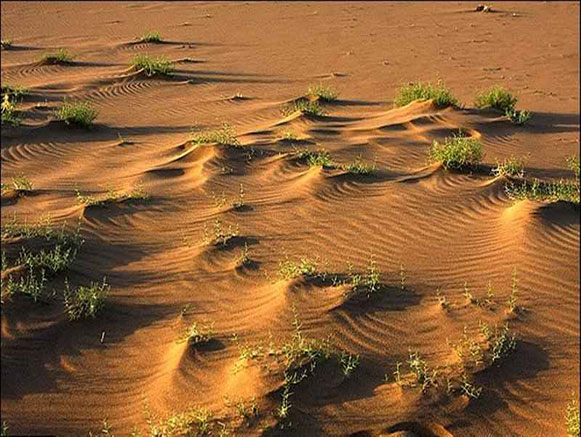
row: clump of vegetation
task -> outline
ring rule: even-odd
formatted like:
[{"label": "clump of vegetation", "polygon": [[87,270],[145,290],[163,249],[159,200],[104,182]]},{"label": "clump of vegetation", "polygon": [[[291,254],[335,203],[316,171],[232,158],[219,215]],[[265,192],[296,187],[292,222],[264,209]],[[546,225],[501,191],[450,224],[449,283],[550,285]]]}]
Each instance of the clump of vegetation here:
[{"label": "clump of vegetation", "polygon": [[459,136],[455,136],[444,139],[444,144],[440,144],[435,140],[430,149],[430,160],[433,162],[441,162],[446,169],[462,169],[475,166],[480,162],[483,156],[482,147],[479,141],[474,138]]},{"label": "clump of vegetation", "polygon": [[492,171],[493,176],[507,176],[520,178],[524,177],[524,160],[521,158],[512,157],[505,159],[501,161],[497,161],[497,165]]},{"label": "clump of vegetation", "polygon": [[245,199],[244,201],[245,193],[243,185],[244,184],[240,184],[239,189],[239,194],[238,199],[233,202],[232,206],[236,209],[240,209],[244,207],[245,205]]},{"label": "clump of vegetation", "polygon": [[278,275],[281,280],[289,280],[300,276],[311,277],[316,275],[317,271],[317,261],[309,258],[301,258],[298,262],[292,261],[287,257],[283,260],[279,261],[278,268]]},{"label": "clump of vegetation", "polygon": [[216,143],[220,145],[239,146],[241,145],[236,136],[235,131],[232,126],[224,122],[221,127],[216,129],[193,130],[191,136],[191,141],[196,144]]},{"label": "clump of vegetation", "polygon": [[333,88],[326,86],[322,84],[312,85],[308,88],[307,93],[308,96],[316,97],[322,101],[333,101],[337,99],[338,94]]},{"label": "clump of vegetation", "polygon": [[283,131],[280,137],[282,140],[289,141],[296,141],[297,139],[297,137],[293,132],[289,131]]},{"label": "clump of vegetation", "polygon": [[6,94],[12,99],[16,101],[20,100],[23,97],[29,94],[30,90],[27,87],[11,85],[7,84],[2,86],[1,89],[2,99]]},{"label": "clump of vegetation", "polygon": [[167,76],[171,74],[174,70],[174,63],[162,57],[155,58],[150,56],[146,54],[138,54],[133,58],[132,62],[132,66],[138,71],[142,71],[149,77],[158,75],[163,76]]},{"label": "clump of vegetation", "polygon": [[546,201],[552,202],[563,201],[579,204],[580,196],[580,186],[578,180],[573,182],[564,180],[543,182],[535,178],[532,182],[525,180],[519,183],[509,182],[505,186],[505,191],[510,199],[515,200],[523,200]]},{"label": "clump of vegetation", "polygon": [[284,116],[288,116],[298,111],[303,114],[317,116],[321,116],[326,114],[326,113],[322,106],[316,101],[312,101],[304,99],[299,99],[289,104],[285,105],[281,108],[281,112]]},{"label": "clump of vegetation", "polygon": [[48,53],[43,56],[42,61],[46,64],[69,64],[73,61],[74,57],[70,52],[63,48],[59,48],[56,52]]},{"label": "clump of vegetation", "polygon": [[579,181],[580,175],[580,161],[579,157],[571,156],[570,155],[567,159],[567,163],[569,168],[574,172],[575,178],[578,182]]},{"label": "clump of vegetation", "polygon": [[98,115],[98,111],[92,107],[89,103],[83,102],[65,102],[56,113],[57,119],[63,121],[68,125],[73,125],[85,128],[89,128]]},{"label": "clump of vegetation", "polygon": [[224,247],[228,245],[233,239],[239,235],[238,224],[234,227],[230,224],[226,229],[223,225],[222,221],[218,218],[216,218],[212,230],[205,223],[204,228],[204,232],[203,239],[206,244],[209,244],[213,242],[214,245]]},{"label": "clump of vegetation", "polygon": [[146,43],[159,43],[162,41],[160,33],[156,31],[150,31],[146,33],[141,37],[140,41]]},{"label": "clump of vegetation", "polygon": [[478,108],[491,108],[496,109],[506,114],[506,113],[515,111],[516,105],[518,98],[505,89],[499,86],[494,86],[476,96],[475,105]]},{"label": "clump of vegetation", "polygon": [[68,316],[69,320],[73,321],[84,318],[95,318],[97,314],[104,306],[106,298],[110,290],[110,286],[106,282],[104,277],[102,283],[97,283],[93,282],[88,286],[80,286],[73,290],[69,285],[68,281],[65,282],[64,301],[65,310]]},{"label": "clump of vegetation", "polygon": [[13,189],[17,191],[32,191],[33,187],[33,185],[31,181],[24,174],[20,174],[12,179],[12,189]]},{"label": "clump of vegetation", "polygon": [[354,273],[351,264],[348,265],[348,274],[350,289],[349,294],[354,295],[364,295],[368,298],[382,290],[381,275],[377,268],[375,260],[373,256],[370,257],[367,269],[365,273]]},{"label": "clump of vegetation", "polygon": [[318,150],[316,151],[305,148],[305,149],[295,151],[295,155],[298,159],[306,161],[306,162],[309,167],[313,167],[334,168],[335,165],[328,151],[324,149]]},{"label": "clump of vegetation", "polygon": [[192,325],[188,326],[183,335],[178,339],[177,343],[188,342],[189,345],[194,346],[201,344],[207,343],[213,339],[214,333],[213,327],[211,325],[207,326],[203,326],[193,323]]},{"label": "clump of vegetation", "polygon": [[575,399],[575,396],[573,392],[571,402],[567,406],[565,413],[565,417],[568,437],[580,437],[580,416],[579,401]]},{"label": "clump of vegetation", "polygon": [[5,50],[12,48],[12,40],[8,39],[3,39],[5,40],[1,40],[0,43],[1,48]]},{"label": "clump of vegetation", "polygon": [[353,174],[367,175],[373,173],[377,168],[376,162],[369,164],[363,161],[362,157],[360,154],[353,163],[340,165],[339,168]]},{"label": "clump of vegetation", "polygon": [[442,83],[439,80],[436,85],[421,82],[409,83],[400,87],[394,101],[394,105],[397,107],[405,106],[414,101],[419,100],[432,100],[437,107],[456,106],[458,105],[458,100],[454,97],[449,89]]},{"label": "clump of vegetation", "polygon": [[[149,428],[148,433],[151,437],[205,436],[212,435],[219,435],[213,433],[214,429],[213,422],[213,414],[205,408],[191,407],[183,412],[175,413],[164,419],[155,416],[148,411],[147,424]],[[136,431],[131,436],[141,436],[140,432]]]},{"label": "clump of vegetation", "polygon": [[532,118],[532,114],[528,111],[523,111],[514,109],[516,110],[508,111],[504,114],[508,117],[512,124],[518,125],[522,125],[524,124]]},{"label": "clump of vegetation", "polygon": [[19,125],[20,120],[17,114],[16,106],[14,102],[7,93],[5,94],[2,100],[1,107],[0,105],[1,111],[1,123],[10,123],[14,125]]}]

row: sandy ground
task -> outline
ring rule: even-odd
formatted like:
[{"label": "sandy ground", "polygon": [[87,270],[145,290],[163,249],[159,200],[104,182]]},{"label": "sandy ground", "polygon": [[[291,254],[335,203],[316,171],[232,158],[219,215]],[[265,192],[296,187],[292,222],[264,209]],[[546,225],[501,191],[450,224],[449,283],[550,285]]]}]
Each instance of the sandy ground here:
[{"label": "sandy ground", "polygon": [[[21,127],[2,127],[2,183],[21,173],[34,183],[33,193],[2,200],[2,218],[33,222],[49,214],[54,223],[81,224],[84,245],[65,275],[75,285],[106,278],[112,288],[105,307],[96,319],[68,322],[59,296],[45,305],[14,298],[2,303],[2,416],[14,434],[85,435],[107,419],[117,436],[145,423],[144,399],[162,418],[192,406],[205,408],[237,435],[379,435],[403,428],[418,435],[492,436],[565,436],[564,411],[579,380],[579,211],[570,205],[509,200],[502,180],[483,173],[455,173],[427,163],[429,144],[462,129],[483,142],[485,166],[512,155],[525,156],[528,176],[546,178],[571,177],[564,159],[579,152],[579,2],[497,3],[492,14],[472,12],[477,3],[314,3],[2,2],[2,39],[13,39],[13,48],[1,52],[2,83],[29,87],[32,93],[18,106],[24,117]],[[445,385],[401,388],[392,378],[397,362],[405,363],[411,350],[419,352],[431,368],[445,369],[458,360],[449,344],[460,340],[464,327],[477,330],[479,321],[500,325],[508,321],[517,338],[517,350],[503,363],[473,374],[475,384],[484,388],[478,400],[447,392]],[[293,335],[293,309],[309,339],[329,339],[331,349],[360,355],[360,364],[348,379],[328,363],[292,389],[290,418],[282,421],[273,414],[281,401],[282,374],[269,364],[270,358],[239,360],[241,348],[283,343]],[[346,300],[340,286],[306,278],[282,279],[277,276],[279,260],[314,258],[329,272],[366,271],[372,255],[387,292],[366,301]],[[397,86],[408,81],[440,79],[447,84],[466,107],[437,109],[429,101],[392,109]],[[500,84],[519,96],[518,107],[534,112],[530,123],[517,127],[495,113],[473,109],[477,91]],[[326,148],[338,163],[350,163],[359,156],[378,165],[374,175],[360,176],[306,165],[292,156],[293,147]],[[308,86],[319,82],[339,90],[339,99],[325,105],[327,116],[281,115],[280,106],[303,95]],[[70,129],[51,119],[64,97],[88,101],[99,110],[94,130]],[[117,202],[102,208],[78,204],[75,191],[102,197],[109,189],[128,191],[140,183],[151,198],[148,202]],[[131,58],[142,52],[178,61],[173,79],[149,78],[130,69]],[[197,147],[188,142],[192,127],[212,128],[229,122],[243,147],[208,145]],[[214,324],[212,347],[196,348],[175,341],[193,323]],[[215,219],[239,229],[239,235],[223,247],[203,243],[204,228],[214,229]],[[256,397],[259,416],[243,424],[226,401]],[[63,46],[78,57],[72,65],[42,65],[40,55]],[[466,281],[475,296],[483,297],[489,281],[495,293],[491,310],[469,303],[463,295]],[[518,278],[518,315],[505,312],[514,268]],[[135,39],[149,29],[161,32],[164,44],[141,43]],[[438,304],[437,289],[453,305],[446,311]],[[232,208],[243,184],[245,208]],[[243,266],[239,257],[246,244],[251,262]],[[279,140],[287,130],[299,138],[295,141]],[[2,241],[13,252],[18,242]]]}]

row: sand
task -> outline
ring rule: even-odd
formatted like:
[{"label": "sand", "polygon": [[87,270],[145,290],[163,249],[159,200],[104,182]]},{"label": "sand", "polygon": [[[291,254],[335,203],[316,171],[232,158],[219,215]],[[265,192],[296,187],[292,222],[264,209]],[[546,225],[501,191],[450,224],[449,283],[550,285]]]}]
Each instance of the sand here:
[{"label": "sand", "polygon": [[[206,409],[234,435],[379,435],[566,436],[564,411],[579,383],[579,209],[568,203],[514,202],[504,192],[504,180],[482,172],[452,172],[427,162],[429,145],[462,129],[483,143],[484,168],[512,155],[526,157],[526,176],[548,179],[571,178],[565,157],[579,154],[579,3],[494,3],[492,13],[473,12],[477,3],[320,3],[2,2],[2,39],[12,39],[12,48],[1,52],[2,83],[30,87],[31,92],[18,107],[24,116],[20,127],[2,126],[2,183],[22,173],[35,185],[31,193],[2,195],[2,219],[35,222],[49,214],[54,225],[75,226],[80,219],[83,244],[74,262],[53,281],[59,291],[65,276],[77,286],[106,277],[112,291],[97,318],[70,322],[64,313],[61,294],[42,305],[16,295],[2,303],[2,417],[13,434],[86,435],[107,420],[116,436],[145,425],[144,400],[162,418],[192,406]],[[483,390],[478,400],[447,391],[444,383],[426,388],[398,386],[393,377],[397,361],[405,364],[410,350],[419,352],[431,368],[445,369],[458,361],[450,345],[461,338],[464,327],[477,330],[479,321],[500,325],[508,321],[517,338],[517,349],[503,362],[470,375]],[[359,355],[360,364],[347,379],[330,361],[292,389],[290,417],[283,420],[274,415],[281,402],[283,377],[274,357],[240,360],[242,345],[280,345],[292,337],[295,312],[305,337],[329,341],[331,350]],[[365,272],[372,255],[386,292],[376,299],[346,299],[343,287],[305,276],[287,280],[277,275],[280,260],[318,259],[319,269],[345,276],[350,262],[354,271]],[[393,109],[394,95],[403,82],[441,78],[466,107],[437,108],[429,101]],[[534,113],[530,123],[516,127],[494,111],[473,109],[477,91],[500,84],[519,96],[518,107]],[[322,83],[337,89],[340,98],[324,105],[327,116],[281,115],[280,106],[302,96],[310,84]],[[359,156],[378,167],[374,174],[365,176],[307,165],[292,155],[293,147],[325,148],[337,163],[351,163]],[[88,101],[100,111],[92,130],[68,128],[51,114],[66,98]],[[178,61],[173,78],[149,78],[130,69],[131,58],[141,52]],[[197,146],[189,142],[191,128],[217,128],[230,123],[242,147],[213,144]],[[116,201],[101,207],[78,204],[75,190],[103,198],[109,189],[128,192],[141,183],[150,201]],[[175,342],[192,322],[213,326],[214,339],[203,348]],[[212,230],[216,219],[239,230],[225,247],[204,243],[204,228]],[[42,65],[40,56],[63,46],[77,56],[71,65]],[[259,415],[243,423],[227,400],[256,399]],[[494,290],[492,310],[470,303],[463,295],[466,282],[475,296],[484,297],[489,281]],[[518,313],[506,313],[514,269],[518,279]],[[135,39],[150,29],[160,31],[163,44],[142,43]],[[17,253],[22,241],[2,240],[11,253]],[[233,208],[242,183],[245,207]],[[437,290],[451,305],[446,311],[438,301]],[[239,261],[246,245],[250,263]],[[287,130],[298,139],[280,140]]]}]

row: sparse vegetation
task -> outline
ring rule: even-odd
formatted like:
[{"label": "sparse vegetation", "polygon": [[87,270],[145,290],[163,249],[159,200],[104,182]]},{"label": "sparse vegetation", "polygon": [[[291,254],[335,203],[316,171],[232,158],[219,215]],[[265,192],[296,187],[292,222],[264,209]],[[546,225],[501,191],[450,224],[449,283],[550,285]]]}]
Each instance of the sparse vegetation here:
[{"label": "sparse vegetation", "polygon": [[570,155],[567,159],[567,163],[569,168],[574,172],[575,178],[579,183],[580,173],[580,161],[579,157],[571,156]]},{"label": "sparse vegetation", "polygon": [[13,178],[12,179],[12,186],[14,190],[21,191],[31,191],[33,188],[32,182],[23,174],[18,175]]},{"label": "sparse vegetation", "polygon": [[154,58],[146,54],[137,54],[132,61],[132,66],[138,71],[142,71],[149,77],[158,76],[169,76],[174,70],[174,63],[163,57]]},{"label": "sparse vegetation", "polygon": [[505,159],[501,161],[497,161],[497,165],[492,171],[493,176],[507,176],[520,178],[524,177],[524,160],[521,158],[512,157]]},{"label": "sparse vegetation", "polygon": [[12,40],[8,39],[4,39],[0,41],[0,45],[2,49],[7,50],[5,49],[10,49],[12,46]]},{"label": "sparse vegetation", "polygon": [[565,416],[567,432],[568,437],[580,437],[580,416],[579,401],[575,398],[575,394],[573,392],[571,402],[566,406]]},{"label": "sparse vegetation", "polygon": [[74,56],[64,48],[60,48],[55,52],[51,53],[47,53],[43,56],[42,61],[47,64],[68,64],[72,62],[74,58]]},{"label": "sparse vegetation", "polygon": [[311,150],[306,148],[304,149],[295,151],[295,156],[299,159],[305,161],[309,167],[313,167],[334,168],[335,165],[328,151],[324,149],[316,150]]},{"label": "sparse vegetation", "polygon": [[225,122],[220,128],[215,129],[197,130],[193,130],[191,136],[191,141],[196,144],[216,143],[222,145],[237,146],[241,145],[235,134],[234,128]]},{"label": "sparse vegetation", "polygon": [[367,175],[373,173],[377,168],[376,162],[369,164],[364,162],[361,155],[359,155],[353,163],[341,165],[339,166],[341,169],[353,174]]},{"label": "sparse vegetation", "polygon": [[92,107],[89,103],[83,102],[65,102],[56,113],[56,119],[63,121],[68,125],[73,125],[85,128],[89,128],[98,115],[98,111]]},{"label": "sparse vegetation", "polygon": [[245,198],[245,193],[244,189],[243,184],[240,184],[239,189],[239,195],[237,200],[233,202],[233,207],[236,209],[240,209],[244,207],[245,205],[244,196]]},{"label": "sparse vegetation", "polygon": [[512,124],[517,125],[522,125],[524,124],[532,118],[532,116],[531,112],[518,110],[514,110],[508,111],[504,114],[508,117]]},{"label": "sparse vegetation", "polygon": [[141,37],[140,41],[146,43],[159,43],[162,41],[160,33],[156,31],[150,31],[146,33]]},{"label": "sparse vegetation", "polygon": [[500,86],[494,86],[476,96],[475,105],[478,108],[491,108],[496,109],[505,114],[514,112],[518,98]]},{"label": "sparse vegetation", "polygon": [[10,123],[14,125],[18,125],[20,123],[20,119],[17,115],[16,105],[7,93],[3,97],[1,105],[1,123]]},{"label": "sparse vegetation", "polygon": [[316,97],[322,101],[332,101],[337,98],[338,94],[333,88],[326,86],[322,84],[312,85],[308,88],[307,93],[308,96]]},{"label": "sparse vegetation", "polygon": [[216,218],[214,222],[212,231],[205,223],[204,228],[204,232],[203,239],[206,244],[210,244],[213,242],[216,246],[220,246],[224,247],[228,245],[231,240],[239,235],[238,224],[234,227],[230,224],[226,229],[223,224],[220,218]]},{"label": "sparse vegetation", "polygon": [[453,96],[451,92],[442,82],[438,81],[436,85],[421,82],[409,83],[400,87],[394,100],[394,105],[397,107],[405,106],[414,101],[419,100],[427,100],[431,99],[437,107],[458,106],[458,100]]},{"label": "sparse vegetation", "polygon": [[203,326],[199,325],[196,323],[191,324],[193,325],[188,326],[184,334],[178,339],[177,344],[181,343],[186,342],[191,346],[195,346],[200,344],[207,343],[212,340],[214,334],[213,325]]},{"label": "sparse vegetation", "polygon": [[564,180],[544,182],[535,178],[532,182],[525,180],[521,182],[508,182],[505,186],[505,191],[508,197],[513,200],[523,200],[546,201],[551,202],[564,201],[579,204],[580,196],[580,188],[579,181],[568,181]]},{"label": "sparse vegetation", "polygon": [[69,320],[73,321],[84,318],[95,318],[98,313],[104,306],[106,298],[110,290],[110,286],[106,282],[104,277],[101,283],[92,282],[89,286],[80,286],[73,290],[69,285],[68,281],[65,282],[64,301],[65,310],[68,316]]},{"label": "sparse vegetation", "polygon": [[281,112],[284,116],[288,116],[298,111],[304,114],[316,116],[321,116],[326,114],[326,112],[320,104],[316,101],[312,101],[304,99],[299,99],[289,104],[285,105],[281,108]]},{"label": "sparse vegetation", "polygon": [[480,162],[483,156],[482,148],[480,142],[476,139],[459,136],[454,136],[445,139],[444,144],[440,144],[436,141],[433,142],[430,151],[430,160],[433,162],[441,162],[444,167],[448,169],[463,169],[475,166]]},{"label": "sparse vegetation", "polygon": [[278,268],[278,275],[280,280],[289,280],[301,276],[310,277],[316,275],[317,271],[317,261],[309,258],[301,258],[299,262],[292,261],[287,257],[283,260],[279,261]]},{"label": "sparse vegetation", "polygon": [[21,86],[16,86],[7,84],[2,86],[1,89],[2,99],[6,94],[15,101],[19,101],[23,97],[29,94],[31,92],[28,88]]}]

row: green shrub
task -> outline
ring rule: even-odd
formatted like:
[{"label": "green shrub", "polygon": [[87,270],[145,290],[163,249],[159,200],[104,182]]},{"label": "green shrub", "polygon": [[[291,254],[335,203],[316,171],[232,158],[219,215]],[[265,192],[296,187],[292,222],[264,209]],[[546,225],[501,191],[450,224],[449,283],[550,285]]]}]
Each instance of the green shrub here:
[{"label": "green shrub", "polygon": [[479,108],[493,108],[499,110],[505,114],[509,114],[514,113],[518,99],[518,98],[503,88],[498,86],[494,86],[476,96],[475,106]]},{"label": "green shrub", "polygon": [[567,162],[568,166],[574,173],[576,179],[579,180],[580,176],[580,161],[579,157],[571,156],[567,158]]},{"label": "green shrub", "polygon": [[285,105],[281,108],[281,112],[284,116],[288,116],[298,111],[304,114],[317,116],[321,116],[327,114],[318,102],[301,99],[289,104]]},{"label": "green shrub", "polygon": [[10,49],[12,46],[12,40],[7,39],[5,40],[1,40],[0,43],[2,49]]},{"label": "green shrub", "polygon": [[400,87],[395,98],[394,103],[396,107],[404,106],[416,100],[427,100],[431,99],[437,107],[456,106],[458,105],[458,100],[453,96],[451,92],[444,84],[439,81],[436,85],[421,82],[409,83]]},{"label": "green shrub", "polygon": [[135,69],[139,71],[143,71],[146,75],[150,77],[158,75],[170,75],[174,71],[174,67],[173,62],[166,59],[162,57],[153,58],[146,54],[139,54],[134,57],[132,61],[132,65]]},{"label": "green shrub", "polygon": [[90,127],[98,114],[98,111],[92,107],[89,103],[81,102],[65,102],[56,113],[57,119],[63,121],[68,125],[74,125],[86,128]]},{"label": "green shrub", "polygon": [[47,64],[65,64],[73,62],[74,56],[65,49],[61,48],[56,52],[48,53],[43,56],[42,61]]},{"label": "green shrub", "polygon": [[317,97],[323,101],[332,101],[337,98],[338,94],[333,88],[319,84],[317,85],[311,85],[308,89],[306,94],[310,96]]},{"label": "green shrub", "polygon": [[564,180],[544,182],[535,179],[531,182],[525,180],[520,183],[509,182],[505,187],[505,191],[510,199],[517,200],[521,200],[550,201],[548,202],[564,201],[579,204],[580,196],[580,186],[578,180],[573,182]]},{"label": "green shrub", "polygon": [[567,430],[567,437],[580,437],[580,416],[579,401],[575,399],[575,395],[573,394],[571,401],[567,406],[566,410],[565,415]]},{"label": "green shrub", "polygon": [[106,282],[105,277],[101,283],[91,283],[90,286],[80,286],[76,289],[71,289],[67,281],[65,285],[64,300],[65,310],[68,316],[71,321],[90,317],[95,318],[97,314],[104,306],[107,295],[110,290],[110,286]]},{"label": "green shrub", "polygon": [[1,88],[2,99],[4,95],[8,95],[8,96],[15,101],[18,101],[22,97],[29,94],[29,89],[25,87],[21,86],[7,85],[3,85]]},{"label": "green shrub", "polygon": [[360,154],[353,163],[341,165],[340,168],[352,174],[358,174],[365,175],[373,173],[377,168],[376,163],[370,164],[364,162]]},{"label": "green shrub", "polygon": [[156,31],[149,31],[142,36],[140,40],[141,42],[150,43],[159,43],[162,41],[160,33]]},{"label": "green shrub", "polygon": [[307,149],[303,149],[295,152],[297,157],[302,160],[305,160],[307,164],[311,167],[315,167],[334,168],[335,165],[329,153],[324,149],[319,150],[315,151]]},{"label": "green shrub", "polygon": [[474,166],[480,162],[483,156],[482,148],[480,142],[476,139],[459,136],[453,136],[445,139],[442,145],[435,141],[433,143],[430,150],[430,160],[433,162],[441,162],[446,169],[459,169],[467,167]]},{"label": "green shrub", "polygon": [[502,161],[497,161],[497,165],[492,171],[493,176],[506,176],[517,177],[521,178],[524,177],[524,160],[521,158],[517,158],[511,155],[511,157]]},{"label": "green shrub", "polygon": [[191,141],[196,144],[215,143],[222,145],[240,146],[241,145],[235,134],[233,127],[226,123],[223,123],[221,127],[216,129],[197,130],[193,130],[191,136]]},{"label": "green shrub", "polygon": [[15,104],[8,94],[5,94],[2,100],[1,107],[1,123],[10,123],[14,125],[18,125],[20,121],[19,117],[17,115],[16,105]]},{"label": "green shrub", "polygon": [[526,123],[527,121],[531,119],[532,115],[529,111],[521,111],[514,109],[516,110],[508,111],[504,114],[508,117],[512,124],[518,125],[522,125]]}]

